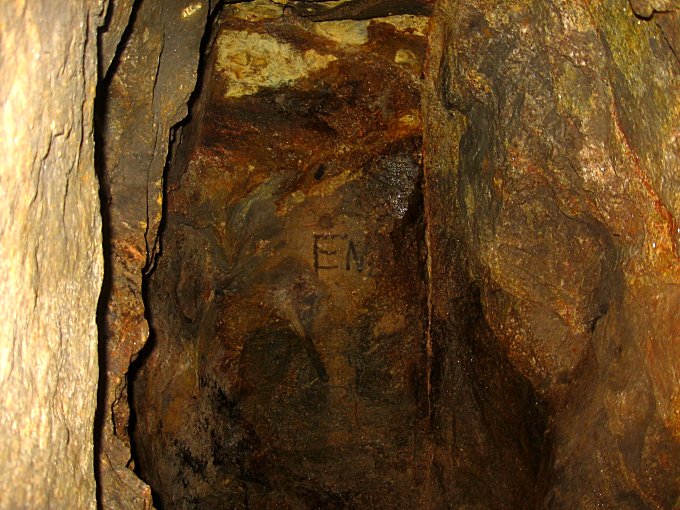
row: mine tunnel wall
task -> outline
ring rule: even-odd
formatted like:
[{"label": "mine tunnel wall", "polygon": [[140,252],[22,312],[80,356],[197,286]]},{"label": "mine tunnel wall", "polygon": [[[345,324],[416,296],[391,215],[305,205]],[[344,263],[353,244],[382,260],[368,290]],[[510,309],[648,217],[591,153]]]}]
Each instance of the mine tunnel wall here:
[{"label": "mine tunnel wall", "polygon": [[[431,46],[424,108],[426,161],[422,186],[427,243],[427,304],[425,382],[428,388],[426,434],[420,448],[433,460],[425,469],[428,487],[421,503],[435,506],[454,501],[512,509],[528,502],[568,507],[583,499],[580,489],[560,489],[560,483],[573,484],[572,464],[583,454],[608,457],[602,451],[621,449],[608,441],[590,449],[577,446],[570,439],[581,420],[602,420],[600,402],[572,414],[573,402],[582,400],[584,388],[598,387],[594,381],[613,378],[598,373],[594,356],[599,341],[600,360],[622,350],[597,334],[597,325],[625,295],[619,224],[604,221],[601,210],[588,208],[593,183],[574,177],[572,168],[595,164],[573,160],[584,136],[604,136],[600,131],[575,132],[572,126],[593,122],[572,120],[574,115],[586,117],[591,113],[573,106],[585,93],[569,62],[558,63],[533,49],[590,42],[603,31],[583,29],[583,25],[598,23],[613,5],[606,3],[589,12],[550,4],[532,11],[532,18],[563,38],[554,43],[540,31],[529,31],[529,14],[519,10],[508,18],[501,7],[487,11],[472,7],[457,10],[457,26],[446,16],[435,17],[435,44]],[[619,504],[619,476],[609,468],[613,480],[589,477],[589,483],[611,487],[596,499],[599,504]],[[568,19],[580,18],[583,39],[570,44]],[[639,387],[645,370],[638,368],[625,384]],[[655,500],[641,488],[629,501]],[[624,362],[630,368],[643,361],[633,352]],[[542,107],[555,101],[559,104],[542,120]],[[186,463],[197,466],[206,461],[188,454]],[[675,498],[673,490],[659,497],[667,503]],[[611,152],[618,150],[611,140],[604,142]],[[597,109],[592,113],[601,123],[603,114]],[[460,78],[475,76],[470,85]],[[532,44],[522,53],[525,38]],[[451,451],[465,452],[452,458]]]},{"label": "mine tunnel wall", "polygon": [[0,335],[0,422],[4,432],[0,441],[0,508],[95,507],[95,485],[93,467],[92,425],[96,402],[97,364],[95,310],[102,278],[101,229],[93,155],[92,123],[97,56],[96,27],[102,22],[94,1],[5,3],[0,6],[1,41],[0,79],[0,146],[3,156],[0,165],[0,301],[4,315]]},{"label": "mine tunnel wall", "polygon": [[[436,508],[454,501],[500,508],[516,508],[526,504],[562,508],[590,504],[610,506],[671,505],[677,497],[677,487],[666,485],[676,466],[659,467],[654,459],[672,457],[677,447],[663,399],[652,405],[652,392],[664,391],[664,383],[655,388],[648,355],[643,354],[636,331],[648,331],[647,320],[630,307],[656,285],[637,276],[637,271],[663,256],[675,268],[677,233],[669,211],[675,201],[664,179],[637,187],[620,188],[626,177],[612,178],[606,170],[611,161],[639,177],[639,151],[646,154],[652,181],[659,163],[627,116],[645,104],[620,73],[635,70],[610,49],[625,44],[618,30],[628,24],[640,27],[634,52],[646,52],[661,70],[657,84],[675,74],[672,47],[654,46],[663,32],[663,23],[654,29],[606,2],[590,9],[547,3],[507,13],[503,6],[453,8],[443,2],[435,11],[425,83],[424,132],[423,223],[427,240],[426,337],[427,431],[420,446],[432,462],[425,469],[429,495],[419,502]],[[662,305],[655,335],[646,339],[646,349],[674,349],[667,340],[675,335],[668,305]],[[666,195],[662,208],[640,209],[624,223],[620,220],[632,193],[658,195]],[[652,241],[655,247],[667,247],[649,260],[639,251],[644,242],[639,225],[659,225],[668,242]],[[610,87],[585,92],[587,71],[578,71],[580,65],[595,69]],[[620,189],[624,201],[590,198],[605,189]],[[628,392],[638,395],[607,411],[612,396]],[[677,297],[664,285],[664,293],[646,298],[672,303]],[[617,425],[620,413],[629,413],[629,433]],[[630,481],[651,471],[655,474],[646,483]],[[672,125],[655,117],[646,121],[649,126]],[[560,57],[565,46],[582,60]],[[604,148],[598,153],[583,149],[593,142]],[[589,108],[588,98],[610,96]],[[579,433],[584,425],[596,433],[589,437]],[[597,167],[601,173],[597,178],[589,170],[573,171]],[[592,475],[583,475],[583,465],[592,466]],[[202,462],[188,455],[188,465]],[[649,410],[639,414],[640,401]],[[455,23],[446,13],[456,11]]]},{"label": "mine tunnel wall", "polygon": [[[396,503],[412,482],[402,475],[402,486],[375,495],[361,486],[375,487],[383,469],[394,471],[393,461],[372,473],[365,468],[370,459],[346,408],[376,423],[363,432],[369,442],[384,437],[399,457],[418,432],[404,418],[421,421],[427,416],[424,381],[417,382],[411,396],[398,388],[425,377],[424,315],[425,295],[422,279],[412,289],[400,280],[417,279],[424,274],[422,207],[420,195],[420,102],[414,61],[400,68],[380,53],[397,51],[387,37],[399,38],[409,51],[424,52],[423,35],[401,34],[389,23],[372,28],[374,52],[359,53],[367,62],[353,56],[357,43],[331,42],[332,60],[312,24],[290,24],[276,17],[250,20],[246,10],[223,23],[207,72],[236,73],[210,79],[196,106],[205,110],[201,125],[189,127],[198,139],[184,168],[170,169],[167,229],[164,234],[164,256],[150,282],[150,303],[159,347],[150,355],[135,384],[140,472],[159,490],[159,501],[167,506],[251,505],[255,506],[290,505],[366,504],[372,497]],[[255,62],[260,56],[258,47],[237,46],[245,40],[260,41],[271,53],[282,52],[294,64],[301,53],[312,68],[320,61],[333,62],[325,74],[305,78],[298,68],[288,70],[273,56],[255,82],[246,66],[224,69],[225,64],[242,52]],[[390,373],[374,374],[380,363],[392,363],[394,385],[381,398],[398,401],[392,423],[384,418],[391,404],[380,403],[381,376],[387,381]],[[362,313],[352,302],[358,302],[386,279],[393,283],[392,294]],[[360,397],[348,389],[356,384],[346,377],[354,366],[362,366]],[[266,82],[289,74],[301,83],[267,89]],[[380,254],[397,230],[402,231],[402,249]],[[179,359],[187,361],[176,374],[162,374],[155,369]],[[368,343],[372,329],[385,338],[377,351]],[[402,428],[404,445],[395,444],[394,430],[384,434],[380,428]],[[347,459],[331,469],[329,453]],[[360,38],[371,22],[354,22]],[[404,316],[389,316],[390,305],[404,310]],[[342,251],[334,263],[327,250]],[[413,489],[410,496],[414,505],[421,496]],[[396,110],[383,114],[377,103]],[[366,399],[373,401],[376,411],[366,409]],[[383,314],[382,324],[373,323],[375,314]],[[407,336],[401,354],[399,334]],[[352,21],[342,27],[351,37]],[[296,443],[296,434],[312,444]],[[341,446],[326,445],[330,437]],[[387,88],[380,80],[395,80]],[[309,479],[296,488],[300,477]]]},{"label": "mine tunnel wall", "polygon": [[[424,73],[422,219],[426,244],[425,266],[425,364],[429,382],[422,447],[431,508],[460,504],[513,508],[672,508],[678,504],[680,424],[678,290],[679,211],[678,60],[680,25],[677,2],[644,0],[589,2],[441,2],[435,6]],[[0,341],[3,439],[0,508],[74,507],[149,508],[152,490],[135,475],[129,448],[128,370],[149,337],[142,294],[144,276],[155,266],[163,200],[163,175],[174,129],[183,120],[196,82],[201,43],[219,3],[141,0],[106,2],[39,2],[2,4],[2,162],[3,221],[0,225],[3,273],[0,296],[7,317]],[[96,300],[102,278],[100,219],[96,194],[95,139],[107,244],[109,290],[103,295],[100,329],[100,392],[97,452],[92,449],[96,380]],[[93,455],[99,493],[95,498]]]}]

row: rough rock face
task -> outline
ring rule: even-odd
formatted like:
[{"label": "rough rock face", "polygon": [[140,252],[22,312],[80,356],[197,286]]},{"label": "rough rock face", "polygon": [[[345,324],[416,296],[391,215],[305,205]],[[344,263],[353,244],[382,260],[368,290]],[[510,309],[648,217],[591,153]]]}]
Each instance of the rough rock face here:
[{"label": "rough rock face", "polygon": [[367,21],[314,24],[295,16],[281,16],[282,7],[261,1],[255,8],[241,6],[231,9],[217,39],[203,100],[193,117],[199,125],[194,148],[187,137],[188,167],[175,167],[169,180],[167,228],[163,238],[163,253],[148,287],[156,345],[134,383],[138,465],[166,508],[424,508],[433,478],[429,470],[425,265],[421,186],[420,76],[425,47],[426,18],[404,17]]},{"label": "rough rock face", "polygon": [[219,37],[205,91],[169,181],[167,229],[164,234],[164,253],[148,287],[156,344],[135,382],[136,440],[139,468],[166,506],[182,508],[443,508],[452,505],[486,508],[519,508],[537,501],[545,462],[545,413],[530,384],[506,358],[483,319],[478,297],[469,286],[463,258],[441,253],[452,269],[438,287],[452,295],[445,321],[430,322],[433,285],[429,287],[427,237],[422,195],[420,90],[427,18],[405,17],[314,24],[295,17],[281,18],[280,7],[260,1],[255,10],[237,6]]},{"label": "rough rock face", "polygon": [[[538,505],[549,508],[670,508],[679,503],[680,479],[680,324],[676,318],[680,303],[680,229],[676,219],[680,211],[680,67],[673,37],[679,29],[675,18],[646,21],[636,18],[628,5],[614,0],[588,3],[559,1],[479,2],[442,1],[436,14],[429,61],[426,140],[426,200],[431,228],[432,324],[447,323],[456,298],[449,285],[452,259],[469,266],[468,287],[478,294],[484,321],[493,333],[493,344],[530,382],[550,410],[550,458],[540,481],[546,490]],[[647,17],[662,2],[632,2]]]},{"label": "rough rock face", "polygon": [[131,471],[128,428],[130,418],[127,391],[127,374],[131,363],[147,340],[148,332],[142,295],[142,275],[153,266],[162,207],[163,173],[170,145],[171,129],[187,115],[187,103],[195,86],[200,47],[211,5],[207,0],[188,3],[183,0],[143,0],[135,4],[132,25],[128,27],[132,2],[114,2],[108,12],[106,30],[100,34],[100,73],[108,78],[100,88],[100,159],[108,249],[111,255],[103,303],[106,323],[102,325],[103,359],[106,375],[100,390],[103,395],[100,468],[101,500],[105,508],[145,508],[151,505],[151,492]]},{"label": "rough rock face", "polygon": [[4,314],[0,334],[0,500],[0,508],[95,508],[92,431],[96,401],[97,365],[97,334],[94,314],[102,280],[101,225],[94,164],[92,122],[97,70],[96,29],[100,22],[104,1],[69,0],[65,1],[5,2],[0,3],[0,152],[0,306]]},{"label": "rough rock face", "polygon": [[98,66],[100,79],[100,83],[105,81],[106,76],[118,53],[120,45],[126,30],[130,27],[130,18],[135,4],[135,0],[109,0],[105,17],[105,22],[98,32]]}]

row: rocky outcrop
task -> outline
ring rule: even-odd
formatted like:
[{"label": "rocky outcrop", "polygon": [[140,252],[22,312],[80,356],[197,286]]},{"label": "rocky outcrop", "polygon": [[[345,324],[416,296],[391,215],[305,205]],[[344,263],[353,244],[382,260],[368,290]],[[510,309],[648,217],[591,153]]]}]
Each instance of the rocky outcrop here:
[{"label": "rocky outcrop", "polygon": [[96,401],[97,367],[97,334],[95,312],[102,279],[101,223],[94,165],[92,120],[97,76],[96,27],[102,23],[103,1],[67,1],[3,2],[0,6],[0,114],[0,152],[0,306],[4,314],[0,334],[0,500],[0,508],[95,508],[92,431]]},{"label": "rocky outcrop", "polygon": [[195,2],[142,0],[135,5],[131,26],[126,26],[132,7],[130,2],[114,2],[108,15],[106,29],[100,36],[100,72],[107,78],[100,88],[100,160],[107,239],[110,256],[104,297],[105,319],[102,325],[103,359],[106,376],[102,380],[101,472],[100,476],[102,504],[108,508],[148,508],[151,504],[151,491],[127,468],[132,467],[128,429],[130,417],[127,393],[129,366],[148,339],[148,331],[142,294],[143,274],[152,268],[158,248],[158,231],[163,203],[163,174],[169,150],[172,130],[187,115],[187,104],[195,87],[200,48],[211,6],[208,0]]},{"label": "rocky outcrop", "polygon": [[676,0],[630,0],[630,4],[636,14],[644,18],[650,18],[655,13],[662,13],[680,10],[680,1]]},{"label": "rocky outcrop", "polygon": [[468,266],[468,286],[477,294],[484,320],[493,334],[492,349],[503,354],[530,383],[549,409],[550,458],[540,479],[545,491],[537,504],[550,508],[670,508],[678,504],[680,459],[680,325],[676,318],[680,300],[680,229],[678,225],[680,164],[680,68],[671,37],[673,23],[661,30],[655,22],[638,19],[627,5],[613,1],[584,3],[555,1],[479,2],[442,1],[437,11],[428,74],[426,145],[426,176],[432,248],[433,322],[447,322],[455,298],[448,284],[452,260]]}]

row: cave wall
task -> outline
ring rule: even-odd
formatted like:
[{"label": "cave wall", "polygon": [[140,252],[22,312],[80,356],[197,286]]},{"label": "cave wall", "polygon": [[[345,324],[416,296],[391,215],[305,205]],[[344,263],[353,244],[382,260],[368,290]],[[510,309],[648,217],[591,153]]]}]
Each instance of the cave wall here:
[{"label": "cave wall", "polygon": [[[546,416],[532,386],[495,346],[493,333],[483,319],[479,299],[468,281],[462,252],[437,252],[451,267],[449,274],[428,275],[422,199],[420,91],[428,19],[391,17],[314,23],[302,18],[282,16],[281,7],[264,1],[227,10],[191,129],[198,141],[184,146],[169,171],[164,253],[148,287],[155,343],[136,378],[134,395],[138,468],[166,506],[188,508],[357,506],[439,508],[455,503],[488,508],[517,508],[536,501],[546,449]],[[431,321],[427,280],[442,277],[440,285],[455,295],[447,305],[446,320]],[[363,273],[347,249],[348,239],[365,265]],[[439,229],[428,237],[448,235]]]},{"label": "cave wall", "polygon": [[[674,12],[657,13],[636,3],[639,17],[623,2],[599,2],[586,7],[559,2],[534,2],[526,5],[442,2],[436,12],[426,79],[425,193],[429,273],[427,342],[428,432],[422,449],[430,454],[428,506],[437,507],[456,502],[474,507],[517,508],[523,505],[558,508],[607,506],[624,508],[669,507],[677,500],[677,326],[673,320],[677,302],[677,95],[667,92],[677,89],[677,20]],[[203,273],[213,274],[219,254],[203,259],[196,254],[211,252],[223,233],[204,246],[184,234],[205,227],[204,222],[168,239],[188,254],[165,272],[175,278],[154,299],[170,319],[158,341],[171,341],[188,323],[219,322],[215,310],[202,313],[195,301],[202,294],[213,307],[230,291],[210,288],[235,276],[222,268],[212,277],[195,279],[187,264],[205,265]],[[151,359],[160,367],[175,355],[188,375],[159,373],[159,386],[176,388],[173,397],[146,396],[174,422],[194,406],[198,417],[205,406],[193,388],[205,385],[205,373],[189,374],[202,358],[183,341]],[[150,414],[146,419],[146,462],[165,456],[180,458],[196,472],[186,479],[181,467],[164,476],[147,472],[159,484],[189,483],[214,468],[214,459],[197,446],[192,431],[216,426],[198,421],[178,442],[163,442],[161,427]],[[203,194],[199,185],[193,193],[174,189],[179,201],[172,213],[186,215]],[[223,399],[228,423],[238,405],[218,391],[213,400]],[[237,132],[235,124],[211,142],[217,148]],[[236,431],[233,436],[243,443],[251,432]],[[227,252],[241,251],[237,234]],[[220,172],[203,162],[198,173]],[[221,186],[218,179],[208,186],[216,194]],[[234,479],[244,475],[242,464],[235,469]],[[216,497],[207,490],[204,501]],[[204,157],[215,162],[223,155]]]},{"label": "cave wall", "polygon": [[[442,2],[437,9],[428,71],[426,111],[426,194],[430,217],[433,323],[449,321],[460,295],[450,283],[455,263],[467,265],[467,285],[477,292],[484,322],[492,332],[491,348],[505,356],[528,381],[549,412],[550,458],[540,480],[545,494],[536,504],[550,508],[670,508],[678,504],[680,324],[677,319],[680,291],[678,204],[680,97],[678,93],[677,19],[673,13],[656,14],[649,20],[638,18],[625,2],[491,1]],[[634,2],[640,13],[651,16],[653,2]]]},{"label": "cave wall", "polygon": [[3,312],[0,340],[0,487],[0,508],[95,508],[95,481],[93,471],[93,424],[96,402],[97,368],[97,333],[95,314],[103,273],[100,212],[95,171],[92,121],[97,77],[97,26],[102,23],[105,2],[85,0],[25,2],[9,1],[0,3],[0,152],[0,307]]}]

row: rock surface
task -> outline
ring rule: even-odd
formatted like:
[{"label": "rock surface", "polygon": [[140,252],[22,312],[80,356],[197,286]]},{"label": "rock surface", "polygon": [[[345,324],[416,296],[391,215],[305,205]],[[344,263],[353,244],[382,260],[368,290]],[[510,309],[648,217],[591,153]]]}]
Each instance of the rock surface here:
[{"label": "rock surface", "polygon": [[426,199],[431,227],[433,322],[448,322],[454,296],[449,285],[452,259],[469,266],[469,285],[478,294],[484,319],[493,333],[494,350],[503,353],[530,382],[550,410],[550,458],[540,481],[545,491],[538,505],[549,508],[671,508],[679,504],[680,478],[680,324],[676,318],[680,302],[680,230],[676,219],[680,210],[680,67],[670,34],[677,33],[677,23],[668,17],[663,32],[655,22],[637,19],[629,6],[613,0],[587,3],[554,1],[492,2],[481,0],[464,3],[443,0],[436,12],[428,77],[426,144]]},{"label": "rock surface", "polygon": [[315,25],[261,2],[230,9],[217,41],[203,97],[193,117],[198,125],[194,148],[187,133],[188,166],[176,165],[169,175],[167,228],[157,269],[150,278],[149,295],[155,346],[134,383],[138,467],[166,508],[423,508],[433,477],[429,470],[425,263],[422,217],[420,83],[427,19],[412,17]]},{"label": "rock surface", "polygon": [[151,506],[151,491],[129,468],[135,466],[131,461],[128,427],[130,416],[127,392],[129,367],[149,337],[142,292],[143,274],[153,266],[158,244],[158,233],[163,201],[163,174],[171,141],[171,131],[187,115],[187,103],[195,87],[201,42],[206,31],[206,23],[211,7],[209,0],[201,0],[189,3],[183,0],[169,1],[143,0],[135,4],[132,25],[126,26],[132,6],[124,1],[114,3],[108,15],[106,29],[100,36],[100,72],[108,77],[100,89],[101,97],[99,122],[101,142],[100,159],[108,248],[110,257],[103,305],[105,309],[105,322],[102,326],[103,359],[106,375],[101,392],[103,396],[100,466],[101,501],[105,508],[147,508]]},{"label": "rock surface", "polygon": [[105,22],[98,32],[98,63],[100,83],[104,82],[114,60],[119,52],[119,48],[126,30],[130,28],[130,20],[135,4],[135,0],[109,0],[105,17]]},{"label": "rock surface", "polygon": [[97,335],[95,313],[102,280],[101,224],[94,166],[92,118],[97,76],[96,32],[105,2],[82,0],[24,2],[9,1],[0,3],[0,150],[3,155],[0,168],[0,306],[3,312],[0,341],[0,508],[95,508],[92,431],[96,402],[97,366]]},{"label": "rock surface", "polygon": [[[674,1],[641,0],[577,3],[557,0],[438,2],[425,66],[427,18],[416,15],[371,19],[389,6],[381,0],[340,4],[340,8],[295,3],[292,10],[265,0],[229,7],[189,125],[175,132],[162,257],[150,280],[149,299],[155,334],[134,387],[138,468],[166,507],[177,508],[565,508],[672,508],[680,502],[680,325],[675,318],[679,304],[680,112],[679,15]],[[129,469],[127,372],[148,334],[142,300],[143,274],[155,266],[169,132],[185,115],[209,5],[142,1],[130,30],[123,30],[130,3],[116,2],[102,34],[100,70],[110,67],[103,156],[113,254],[108,333],[103,502],[114,509],[150,506],[149,490]],[[399,9],[430,9],[430,1],[406,2]]]}]

